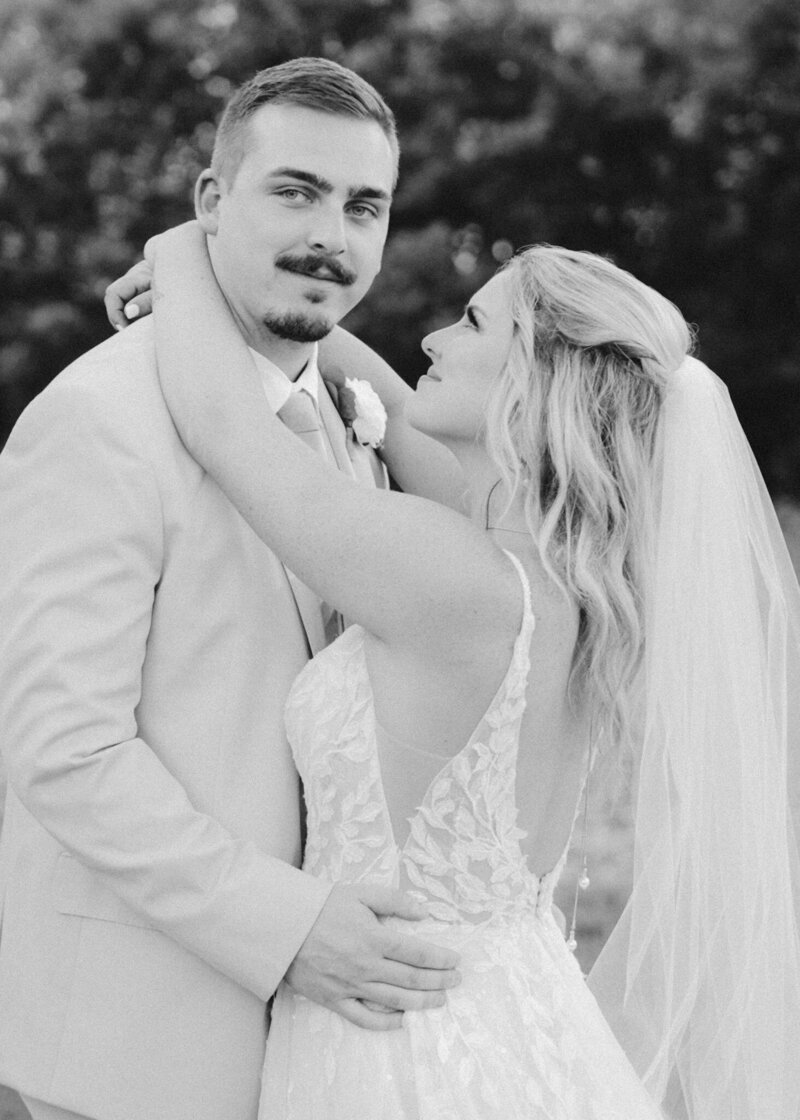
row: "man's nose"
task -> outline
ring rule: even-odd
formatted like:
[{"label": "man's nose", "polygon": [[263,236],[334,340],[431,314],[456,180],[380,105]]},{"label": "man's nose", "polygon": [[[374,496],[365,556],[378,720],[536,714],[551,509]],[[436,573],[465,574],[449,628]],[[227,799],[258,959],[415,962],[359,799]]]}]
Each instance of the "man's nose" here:
[{"label": "man's nose", "polygon": [[323,253],[330,256],[337,256],[343,254],[347,247],[347,241],[344,214],[336,208],[323,206],[315,209],[307,236],[309,246],[316,252]]}]

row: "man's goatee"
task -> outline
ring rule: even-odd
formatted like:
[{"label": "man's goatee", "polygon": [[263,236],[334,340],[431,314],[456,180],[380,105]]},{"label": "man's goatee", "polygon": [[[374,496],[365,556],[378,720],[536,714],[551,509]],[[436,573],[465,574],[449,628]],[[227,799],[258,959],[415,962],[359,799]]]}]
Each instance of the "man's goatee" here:
[{"label": "man's goatee", "polygon": [[264,316],[263,323],[272,334],[278,338],[301,343],[317,342],[329,334],[335,324],[325,318],[312,317],[297,313],[288,313],[283,315],[269,314]]}]

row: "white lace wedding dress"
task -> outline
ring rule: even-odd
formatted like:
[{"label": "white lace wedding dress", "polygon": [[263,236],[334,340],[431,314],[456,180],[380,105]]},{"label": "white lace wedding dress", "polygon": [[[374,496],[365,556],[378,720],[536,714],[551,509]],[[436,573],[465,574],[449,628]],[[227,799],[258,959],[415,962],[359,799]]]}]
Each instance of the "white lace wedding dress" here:
[{"label": "white lace wedding dress", "polygon": [[305,868],[310,873],[335,882],[366,882],[418,891],[430,904],[431,917],[419,923],[391,922],[432,942],[459,949],[463,979],[440,1010],[406,1013],[402,1030],[370,1033],[281,986],[275,999],[264,1070],[259,1120],[663,1120],[606,1024],[552,915],[552,894],[565,859],[541,879],[530,872],[521,851],[514,796],[517,753],[529,668],[529,648],[535,623],[527,578],[512,555],[524,585],[524,615],[506,676],[470,741],[456,755],[441,761],[411,819],[407,837],[400,847],[392,824],[403,818],[393,803],[393,783],[384,776],[361,627],[353,626],[307,666],[294,684],[287,703],[287,727],[309,808]]}]

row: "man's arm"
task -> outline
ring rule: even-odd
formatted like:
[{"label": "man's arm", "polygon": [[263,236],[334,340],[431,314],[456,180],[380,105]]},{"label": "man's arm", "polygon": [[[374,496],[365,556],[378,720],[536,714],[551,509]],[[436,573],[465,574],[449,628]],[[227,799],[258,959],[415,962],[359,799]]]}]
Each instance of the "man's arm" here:
[{"label": "man's arm", "polygon": [[[0,593],[0,722],[9,780],[21,801],[42,826],[124,902],[150,924],[266,1000],[292,963],[298,990],[367,1026],[396,1025],[397,1016],[369,1016],[357,1000],[376,996],[378,979],[398,968],[390,953],[390,939],[374,912],[404,912],[400,897],[334,888],[260,851],[252,842],[236,838],[211,817],[196,810],[182,787],[138,733],[135,717],[154,598],[161,572],[163,523],[159,491],[149,463],[136,452],[119,416],[111,422],[90,388],[61,384],[51,387],[22,417],[0,461],[0,554],[4,579]],[[406,970],[388,1002],[399,1007],[431,1006],[443,997],[417,989],[450,986],[454,955],[435,950],[418,963],[400,951]]]},{"label": "man's arm", "polygon": [[[161,572],[163,521],[159,493],[150,466],[131,449],[132,441],[104,416],[93,392],[72,384],[48,390],[23,417],[2,457],[0,545],[4,568],[0,610],[0,719],[9,781],[23,804],[56,839],[140,916],[264,999],[270,995],[324,904],[328,888],[227,832],[216,820],[195,810],[184,790],[139,735],[135,719],[155,591]],[[288,896],[296,902],[297,940],[275,920],[275,898]]]}]

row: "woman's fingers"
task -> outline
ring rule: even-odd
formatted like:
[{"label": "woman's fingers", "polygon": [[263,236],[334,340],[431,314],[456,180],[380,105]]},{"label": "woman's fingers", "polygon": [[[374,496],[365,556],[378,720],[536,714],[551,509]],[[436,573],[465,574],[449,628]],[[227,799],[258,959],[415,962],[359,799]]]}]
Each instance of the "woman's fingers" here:
[{"label": "woman's fingers", "polygon": [[152,269],[146,261],[140,261],[135,264],[121,277],[111,283],[106,289],[104,297],[104,304],[109,321],[116,330],[120,330],[136,319],[148,314],[152,311]]}]

